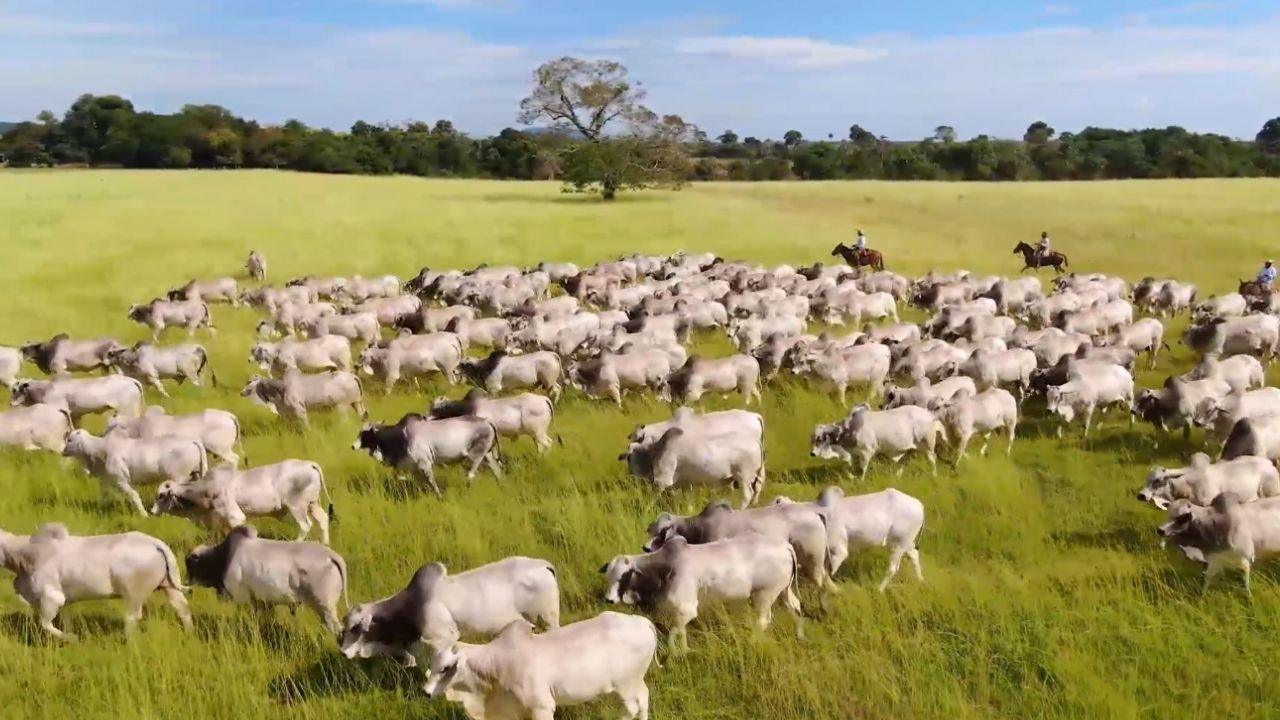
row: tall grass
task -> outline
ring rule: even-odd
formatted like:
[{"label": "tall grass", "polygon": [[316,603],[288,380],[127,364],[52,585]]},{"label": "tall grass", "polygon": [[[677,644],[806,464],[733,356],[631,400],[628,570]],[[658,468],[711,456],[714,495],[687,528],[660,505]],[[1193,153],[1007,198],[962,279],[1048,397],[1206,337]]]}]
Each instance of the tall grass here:
[{"label": "tall grass", "polygon": [[[1267,716],[1275,713],[1280,608],[1275,569],[1261,569],[1252,600],[1232,580],[1202,594],[1196,567],[1159,549],[1153,530],[1161,515],[1133,498],[1149,464],[1180,465],[1193,447],[1173,440],[1154,449],[1149,431],[1109,418],[1094,439],[1055,439],[1041,409],[1030,409],[1011,459],[994,454],[933,476],[916,460],[898,477],[878,463],[862,486],[836,466],[807,457],[810,428],[844,413],[829,393],[786,380],[765,390],[769,477],[765,494],[808,498],[833,482],[852,492],[895,486],[924,500],[928,518],[921,542],[926,582],[902,575],[884,595],[873,591],[887,560],[879,551],[855,559],[843,572],[843,593],[825,599],[806,587],[809,639],[798,642],[785,618],[761,633],[741,606],[708,608],[691,630],[692,653],[651,672],[654,717],[706,718]],[[764,263],[813,263],[862,226],[894,270],[913,275],[934,268],[1012,274],[1021,267],[1010,247],[1048,228],[1076,270],[1180,277],[1201,283],[1202,292],[1230,290],[1266,253],[1280,219],[1280,182],[1250,181],[1004,185],[889,184],[719,185],[631,197],[609,205],[560,196],[552,185],[326,177],[270,173],[0,173],[0,244],[6,264],[0,343],[13,344],[59,332],[141,339],[146,331],[126,321],[125,309],[191,278],[236,273],[250,248],[266,253],[274,282],[303,273],[413,275],[419,268],[560,259],[587,262],[635,251],[705,250]],[[456,468],[441,472],[448,493],[441,501],[349,449],[359,420],[333,415],[314,416],[310,433],[289,427],[240,398],[256,316],[219,305],[217,339],[206,339],[221,386],[179,389],[165,405],[175,412],[222,406],[241,416],[253,465],[299,456],[324,465],[340,518],[332,544],[350,563],[352,599],[371,600],[396,591],[420,563],[437,559],[457,570],[515,553],[546,558],[558,567],[565,620],[586,618],[604,609],[599,565],[615,554],[638,551],[646,524],[660,510],[694,512],[715,493],[683,493],[658,501],[615,460],[631,427],[669,413],[652,399],[629,398],[623,410],[570,395],[557,407],[554,430],[565,443],[540,460],[528,440],[506,445],[511,471],[503,484],[483,473],[470,485]],[[198,631],[186,635],[163,603],[153,602],[139,634],[125,640],[118,601],[71,606],[64,623],[83,640],[63,647],[45,640],[11,591],[0,591],[0,717],[394,718],[461,717],[460,710],[423,698],[418,676],[383,662],[348,663],[314,616],[278,611],[266,622],[199,589],[193,601]],[[186,520],[134,517],[121,499],[54,456],[7,453],[0,457],[0,527],[19,533],[56,519],[81,534],[139,529],[168,541],[180,555],[211,537]],[[373,418],[391,421],[452,389],[436,381],[428,393],[370,397]],[[1148,387],[1193,361],[1181,350],[1140,379]],[[608,703],[563,713],[568,717],[615,717],[622,708]],[[291,527],[266,521],[264,535],[290,537]],[[724,338],[703,337],[700,345],[726,353]],[[738,405],[735,398],[707,401],[707,409]]]}]

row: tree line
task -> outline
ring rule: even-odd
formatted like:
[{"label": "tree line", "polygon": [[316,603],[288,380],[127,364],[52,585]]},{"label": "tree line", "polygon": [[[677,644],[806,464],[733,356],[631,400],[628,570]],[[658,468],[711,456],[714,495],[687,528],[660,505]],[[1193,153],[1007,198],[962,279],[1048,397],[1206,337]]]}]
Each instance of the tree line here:
[{"label": "tree line", "polygon": [[0,157],[9,167],[70,166],[174,169],[191,168],[271,168],[320,173],[563,180],[569,189],[598,192],[608,199],[621,190],[695,181],[822,180],[849,179],[1011,181],[1280,176],[1280,116],[1266,122],[1252,141],[1172,127],[1140,130],[1093,128],[1059,133],[1042,121],[1030,124],[1021,140],[998,139],[983,135],[962,141],[950,126],[939,126],[930,138],[896,142],[854,123],[844,138],[807,139],[790,129],[778,140],[744,137],[728,129],[714,138],[676,115],[658,115],[644,106],[644,88],[628,79],[626,68],[615,62],[563,58],[543,64],[534,74],[534,88],[520,106],[519,120],[534,130],[505,129],[491,137],[470,137],[447,121],[374,124],[359,120],[346,132],[308,126],[295,119],[280,125],[259,124],[218,105],[188,105],[172,115],[137,110],[129,100],[115,95],[82,95],[60,117],[49,110],[0,134]]}]

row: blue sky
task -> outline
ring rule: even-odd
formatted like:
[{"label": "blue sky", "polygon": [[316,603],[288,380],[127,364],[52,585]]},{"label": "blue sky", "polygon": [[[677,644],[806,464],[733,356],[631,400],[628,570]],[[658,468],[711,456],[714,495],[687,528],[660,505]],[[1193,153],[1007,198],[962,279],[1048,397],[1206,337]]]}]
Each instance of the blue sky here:
[{"label": "blue sky", "polygon": [[993,0],[985,2],[823,0],[783,2],[705,0],[625,2],[564,0],[0,0],[0,119],[23,119],[47,107],[61,113],[79,92],[122,93],[141,108],[170,111],[187,102],[215,102],[267,123],[296,117],[312,124],[344,129],[357,119],[388,121],[450,119],[469,132],[488,133],[515,123],[517,105],[538,62],[566,54],[620,59],[649,90],[649,105],[659,113],[677,113],[715,135],[729,127],[741,134],[776,137],[794,127],[809,137],[844,136],[852,122],[894,138],[922,137],[939,124],[953,125],[964,138],[981,133],[1013,137],[1038,118],[1061,130],[1093,125],[1136,127],[1172,125],[1250,138],[1267,118],[1280,115],[1280,3],[1249,0],[1214,2]]}]

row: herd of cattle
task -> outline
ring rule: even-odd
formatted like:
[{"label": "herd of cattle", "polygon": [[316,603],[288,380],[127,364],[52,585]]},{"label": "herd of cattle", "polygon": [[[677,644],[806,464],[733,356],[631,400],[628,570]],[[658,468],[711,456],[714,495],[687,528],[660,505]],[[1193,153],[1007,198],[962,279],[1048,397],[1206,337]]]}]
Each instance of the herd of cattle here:
[{"label": "herd of cattle", "polygon": [[[763,416],[745,409],[700,413],[690,407],[707,393],[740,394],[748,407],[781,372],[832,388],[844,404],[849,386],[866,387],[871,401],[812,431],[811,456],[843,460],[864,476],[873,459],[920,453],[934,468],[945,445],[959,464],[974,437],[1000,436],[1011,454],[1022,412],[1041,404],[1062,427],[1078,421],[1087,437],[1096,414],[1115,407],[1162,430],[1204,428],[1206,442],[1222,447],[1218,460],[1197,452],[1184,469],[1153,468],[1138,496],[1169,512],[1159,534],[1208,567],[1205,583],[1233,562],[1244,568],[1280,545],[1280,389],[1264,387],[1264,368],[1280,347],[1280,320],[1272,303],[1230,295],[1197,302],[1196,287],[1176,281],[1071,274],[1044,289],[1039,279],[931,273],[913,280],[887,271],[864,273],[843,265],[766,269],[707,255],[631,256],[585,268],[545,262],[532,269],[481,266],[467,272],[424,269],[414,278],[302,278],[243,291],[233,278],[192,282],[128,311],[129,318],[150,328],[154,341],[127,346],[110,338],[74,339],[64,335],[0,351],[0,381],[11,388],[13,408],[0,414],[0,445],[62,453],[126,496],[138,514],[149,515],[136,484],[159,482],[151,512],[187,516],[224,537],[186,556],[188,578],[239,604],[310,606],[337,635],[346,658],[388,656],[410,666],[429,658],[428,691],[462,703],[470,717],[552,717],[555,707],[617,693],[631,717],[648,717],[646,674],[657,650],[656,626],[646,617],[608,612],[560,628],[557,571],[547,560],[513,557],[454,575],[438,562],[424,565],[398,595],[337,612],[347,593],[347,564],[328,544],[332,506],[321,466],[298,458],[245,470],[238,417],[220,408],[181,416],[144,403],[144,384],[167,399],[166,382],[218,383],[203,346],[156,344],[169,327],[214,333],[210,303],[246,304],[264,313],[249,360],[263,370],[240,393],[303,428],[312,412],[333,408],[365,414],[365,380],[391,390],[435,374],[474,386],[459,400],[442,398],[392,424],[364,424],[352,447],[443,494],[435,468],[462,463],[471,479],[483,468],[502,476],[501,440],[528,436],[541,454],[552,451],[555,407],[565,389],[621,405],[623,393],[652,393],[677,407],[669,420],[635,428],[618,460],[659,492],[694,485],[733,487],[741,494],[739,508],[721,499],[694,516],[659,515],[641,555],[619,555],[603,564],[607,602],[632,604],[664,618],[671,648],[687,647],[686,629],[704,599],[751,601],[763,629],[780,600],[801,632],[800,579],[828,591],[849,552],[883,545],[891,552],[882,592],[907,558],[922,579],[917,540],[926,519],[922,502],[894,489],[848,497],[832,486],[807,503],[781,497],[758,507],[766,479]],[[28,537],[0,531],[0,563],[16,574],[15,588],[49,634],[66,637],[54,622],[66,602],[121,596],[131,630],[151,593],[162,590],[186,626],[192,623],[176,557],[166,543],[141,533],[79,537],[50,522]],[[1153,368],[1165,344],[1163,319],[1182,313],[1193,317],[1181,340],[1203,360],[1194,370],[1151,389],[1135,389],[1134,370],[1143,353]],[[689,353],[691,337],[713,329],[727,333],[737,353],[717,359]],[[290,518],[300,531],[293,543],[261,538],[247,520],[257,517]],[[102,437],[77,427],[83,416],[112,413]],[[267,261],[255,252],[246,265],[252,280],[264,281]],[[929,313],[919,324],[899,320],[904,305]],[[50,379],[20,378],[28,361]],[[459,641],[475,636],[495,638],[482,646]]]}]

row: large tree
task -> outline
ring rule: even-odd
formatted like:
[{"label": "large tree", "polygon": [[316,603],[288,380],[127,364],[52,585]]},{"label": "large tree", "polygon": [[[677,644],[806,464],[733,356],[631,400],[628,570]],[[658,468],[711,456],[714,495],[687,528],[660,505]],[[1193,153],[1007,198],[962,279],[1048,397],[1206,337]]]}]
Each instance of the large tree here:
[{"label": "large tree", "polygon": [[680,185],[692,167],[684,146],[698,135],[697,129],[673,114],[660,117],[643,104],[646,94],[642,86],[629,80],[627,68],[618,62],[605,60],[587,61],[570,56],[543,63],[534,73],[535,88],[521,103],[520,121],[525,124],[549,122],[554,130],[578,136],[579,141],[565,147],[560,162],[564,180],[578,192],[598,191],[605,200],[612,200],[620,190],[646,188],[665,183]]}]

